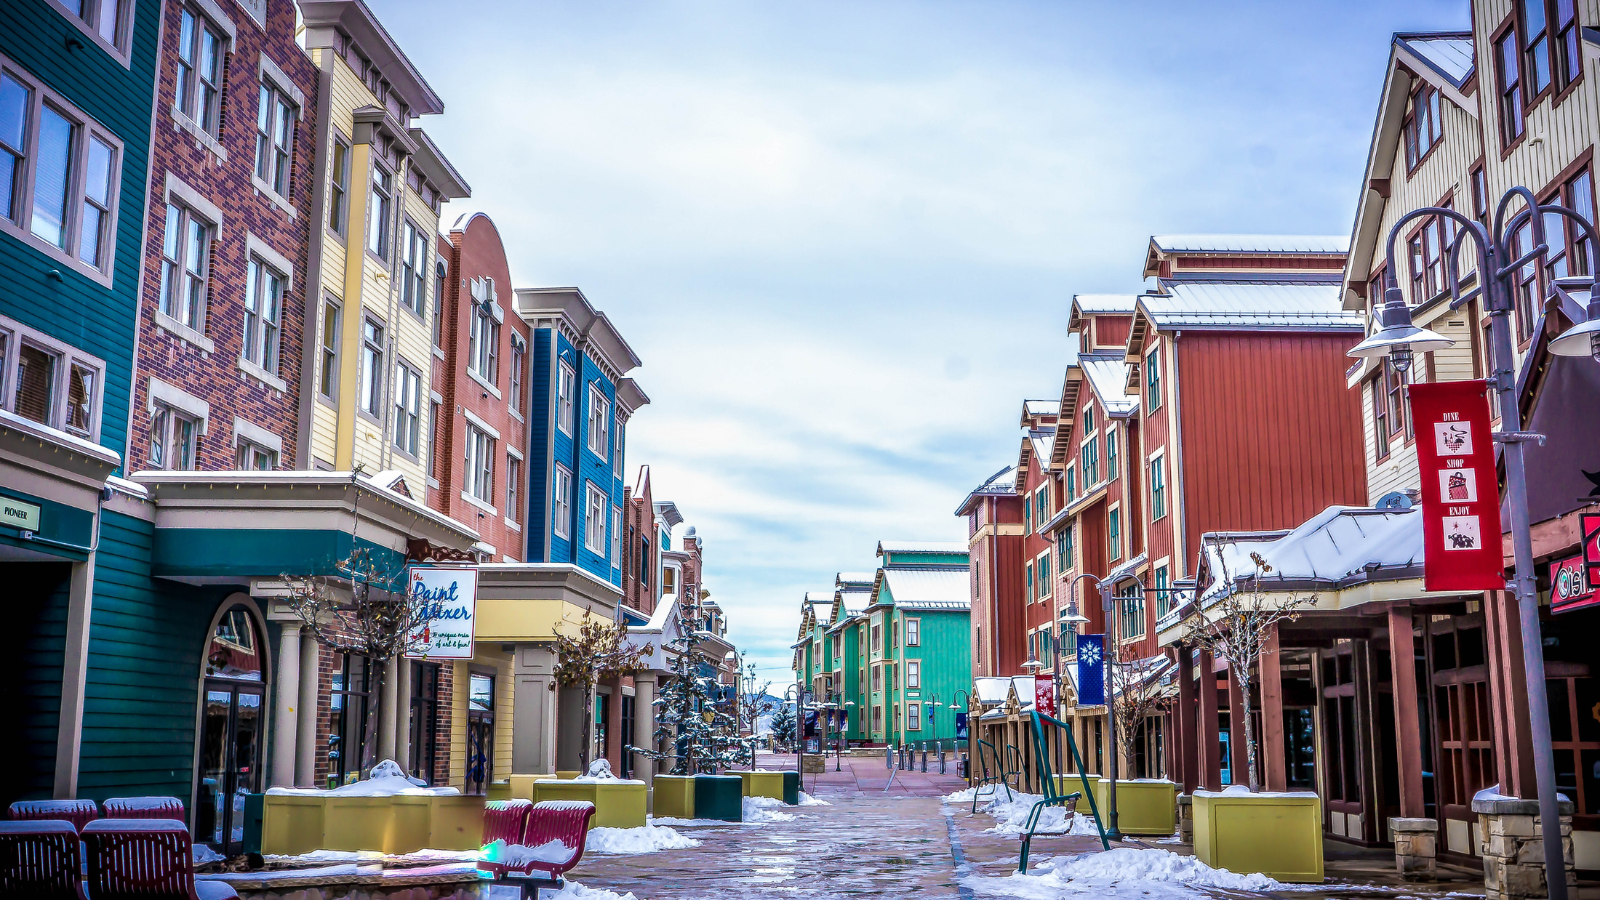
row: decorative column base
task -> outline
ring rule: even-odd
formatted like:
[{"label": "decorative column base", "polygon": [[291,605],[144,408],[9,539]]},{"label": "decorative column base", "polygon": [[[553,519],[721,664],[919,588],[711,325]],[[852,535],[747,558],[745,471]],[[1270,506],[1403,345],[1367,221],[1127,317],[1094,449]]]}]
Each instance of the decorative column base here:
[{"label": "decorative column base", "polygon": [[1394,842],[1397,872],[1406,881],[1422,882],[1435,880],[1437,871],[1437,821],[1429,818],[1408,818],[1396,817],[1389,820],[1390,829]]},{"label": "decorative column base", "polygon": [[819,774],[825,771],[826,760],[822,755],[807,753],[803,758],[802,772],[806,774]]},{"label": "decorative column base", "polygon": [[[1484,862],[1486,900],[1519,900],[1548,897],[1544,868],[1543,834],[1539,819],[1539,803],[1535,800],[1511,799],[1473,800],[1472,809],[1478,816],[1482,839],[1480,847]],[[1571,831],[1574,806],[1569,800],[1560,802],[1561,836],[1568,893],[1575,897],[1577,887]]]},{"label": "decorative column base", "polygon": [[1193,798],[1191,794],[1176,794],[1176,804],[1178,828],[1178,836],[1181,842],[1192,844],[1194,832],[1193,805]]}]

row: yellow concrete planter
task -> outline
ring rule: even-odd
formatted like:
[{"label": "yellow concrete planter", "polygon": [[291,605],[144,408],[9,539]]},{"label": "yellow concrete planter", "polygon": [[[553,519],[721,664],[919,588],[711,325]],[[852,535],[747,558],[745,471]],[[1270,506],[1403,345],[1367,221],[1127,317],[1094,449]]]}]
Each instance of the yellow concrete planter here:
[{"label": "yellow concrete planter", "polygon": [[[1176,831],[1176,783],[1164,780],[1142,780],[1118,780],[1117,785],[1118,829],[1125,834],[1155,835],[1170,836]],[[1101,816],[1109,829],[1109,779],[1091,777],[1090,783]],[[1079,812],[1088,813],[1087,803],[1080,803]]]},{"label": "yellow concrete planter", "polygon": [[513,799],[511,786],[509,781],[503,780],[490,783],[487,788],[486,795],[486,800],[504,800]]},{"label": "yellow concrete planter", "polygon": [[647,792],[643,781],[580,782],[572,780],[546,779],[534,784],[535,802],[554,800],[588,801],[594,804],[596,811],[590,827],[629,828],[643,827],[646,823]]},{"label": "yellow concrete planter", "polygon": [[1258,872],[1283,882],[1318,883],[1324,881],[1321,800],[1313,793],[1257,794],[1232,789],[1222,792],[1196,791],[1193,796],[1194,855],[1204,863],[1240,874]]},{"label": "yellow concrete planter", "polygon": [[767,797],[784,801],[784,772],[739,771],[728,774],[737,774],[742,780],[742,797]]},{"label": "yellow concrete planter", "polygon": [[563,780],[571,780],[576,779],[582,774],[578,771],[574,770],[572,771],[557,771],[555,775],[556,779]]},{"label": "yellow concrete planter", "polygon": [[652,814],[658,818],[674,818],[693,819],[695,815],[695,784],[692,776],[657,775],[654,779],[653,786]]},{"label": "yellow concrete planter", "polygon": [[397,855],[424,849],[472,850],[481,846],[484,797],[461,795],[399,795],[387,797],[368,797],[301,795],[277,795],[268,793],[263,806],[262,853],[292,855],[318,849],[374,851]]}]

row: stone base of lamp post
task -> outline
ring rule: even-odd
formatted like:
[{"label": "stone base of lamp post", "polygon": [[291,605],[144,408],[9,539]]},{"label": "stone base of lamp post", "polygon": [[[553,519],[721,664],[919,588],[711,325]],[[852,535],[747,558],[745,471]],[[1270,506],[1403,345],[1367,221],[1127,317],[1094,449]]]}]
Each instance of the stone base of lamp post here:
[{"label": "stone base of lamp post", "polygon": [[[1480,848],[1484,863],[1486,900],[1523,900],[1550,896],[1545,879],[1543,834],[1539,818],[1539,803],[1534,800],[1512,799],[1474,799],[1471,810],[1477,814],[1481,838]],[[1561,841],[1569,896],[1576,896],[1576,874],[1571,834],[1573,803],[1564,800],[1560,803]]]},{"label": "stone base of lamp post", "polygon": [[1428,818],[1404,818],[1397,817],[1389,819],[1390,829],[1394,841],[1397,872],[1406,881],[1431,881],[1435,879],[1437,867],[1437,843],[1438,821]]},{"label": "stone base of lamp post", "polygon": [[807,753],[802,758],[803,761],[801,771],[805,774],[820,774],[825,770],[826,760],[822,755]]}]

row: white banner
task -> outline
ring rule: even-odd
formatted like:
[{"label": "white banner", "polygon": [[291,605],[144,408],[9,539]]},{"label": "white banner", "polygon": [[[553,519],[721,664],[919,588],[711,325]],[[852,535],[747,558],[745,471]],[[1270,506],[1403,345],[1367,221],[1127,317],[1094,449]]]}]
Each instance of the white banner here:
[{"label": "white banner", "polygon": [[423,608],[424,623],[412,633],[411,650],[405,656],[414,659],[470,659],[474,656],[475,606],[477,587],[477,569],[469,567],[418,567],[409,569],[410,600]]}]

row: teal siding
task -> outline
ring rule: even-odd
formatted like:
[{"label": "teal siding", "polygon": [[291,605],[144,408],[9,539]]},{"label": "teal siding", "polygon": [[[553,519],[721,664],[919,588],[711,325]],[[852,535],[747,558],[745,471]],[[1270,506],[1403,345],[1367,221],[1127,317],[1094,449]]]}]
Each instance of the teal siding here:
[{"label": "teal siding", "polygon": [[52,797],[65,641],[67,606],[71,569],[66,563],[18,563],[7,567],[7,594],[19,600],[8,613],[7,630],[21,638],[0,665],[8,689],[0,697],[0,716],[20,729],[13,738],[0,744],[0,806],[18,799],[42,799]]},{"label": "teal siding", "polygon": [[[126,68],[84,35],[51,0],[6,0],[0,13],[0,51],[115,134],[124,144],[121,164],[113,287],[109,290],[10,234],[0,234],[0,313],[106,360],[107,369],[102,402],[100,443],[120,453],[125,451],[140,264],[160,2],[137,2],[131,47],[131,68]],[[52,270],[61,272],[60,282],[46,276]],[[79,49],[68,49],[69,38]]]},{"label": "teal siding", "polygon": [[[907,738],[913,740],[953,739],[955,735],[954,711],[948,709],[958,690],[971,690],[970,637],[970,612],[911,611],[900,613],[900,618],[920,618],[920,646],[900,648],[905,659],[921,661],[921,690],[907,692],[901,703],[922,703],[922,730],[908,732]],[[935,696],[938,700],[938,710],[931,731],[927,723],[926,704]]]}]

